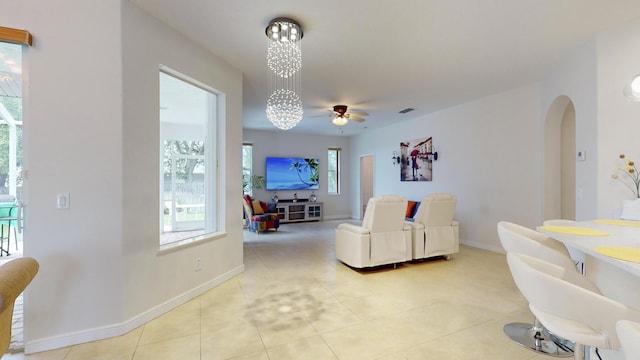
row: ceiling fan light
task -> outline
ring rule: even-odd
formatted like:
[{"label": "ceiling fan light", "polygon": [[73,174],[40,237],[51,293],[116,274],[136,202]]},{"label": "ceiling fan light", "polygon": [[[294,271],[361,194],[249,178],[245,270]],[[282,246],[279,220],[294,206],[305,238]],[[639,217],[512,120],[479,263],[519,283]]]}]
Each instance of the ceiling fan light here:
[{"label": "ceiling fan light", "polygon": [[333,118],[332,123],[337,126],[343,126],[347,124],[349,120],[343,117],[337,116]]}]

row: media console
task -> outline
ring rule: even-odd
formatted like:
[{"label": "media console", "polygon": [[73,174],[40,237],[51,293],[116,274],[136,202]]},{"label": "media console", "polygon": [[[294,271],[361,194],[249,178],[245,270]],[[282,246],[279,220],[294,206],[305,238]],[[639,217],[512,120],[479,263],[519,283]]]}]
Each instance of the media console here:
[{"label": "media console", "polygon": [[280,201],[275,206],[281,223],[309,221],[322,221],[322,202],[316,202],[300,201],[296,202]]}]

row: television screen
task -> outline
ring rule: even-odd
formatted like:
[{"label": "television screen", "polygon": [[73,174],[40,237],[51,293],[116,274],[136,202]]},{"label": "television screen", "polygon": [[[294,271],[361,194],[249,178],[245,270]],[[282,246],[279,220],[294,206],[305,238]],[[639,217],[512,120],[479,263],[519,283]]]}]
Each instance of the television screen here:
[{"label": "television screen", "polygon": [[266,157],[266,190],[315,190],[319,189],[319,172],[318,159],[308,158],[299,158],[291,157],[287,158],[273,157]]}]

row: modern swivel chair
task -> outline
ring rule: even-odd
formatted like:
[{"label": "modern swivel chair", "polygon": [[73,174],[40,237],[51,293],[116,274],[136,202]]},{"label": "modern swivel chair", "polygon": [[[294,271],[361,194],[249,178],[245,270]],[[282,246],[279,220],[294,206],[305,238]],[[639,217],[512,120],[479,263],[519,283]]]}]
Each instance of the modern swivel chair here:
[{"label": "modern swivel chair", "polygon": [[507,261],[515,282],[517,286],[529,303],[529,307],[532,312],[550,331],[563,337],[575,341],[574,359],[584,359],[587,347],[616,350],[620,348],[620,342],[616,330],[616,323],[621,320],[640,321],[640,311],[632,308],[572,282],[566,268],[523,254],[508,252]]},{"label": "modern swivel chair", "polygon": [[640,359],[640,323],[627,320],[621,320],[616,323],[616,331],[626,360],[636,360]]},{"label": "modern swivel chair", "polygon": [[1,353],[5,353],[9,347],[11,339],[11,334],[12,322],[15,300],[20,295],[35,276],[39,268],[38,262],[34,258],[25,257],[12,260],[0,266],[0,349]]},{"label": "modern swivel chair", "polygon": [[456,195],[445,193],[437,193],[424,196],[414,217],[414,222],[407,222],[412,228],[412,259],[421,259],[439,256],[444,256],[448,259],[455,253],[459,253],[459,241],[458,222],[453,219],[457,203],[457,199]]},{"label": "modern swivel chair", "polygon": [[411,259],[411,227],[404,222],[408,199],[397,195],[384,195],[369,199],[361,226],[347,223],[339,224],[335,231],[335,247],[337,259],[354,268],[364,268],[382,265],[402,263]]},{"label": "modern swivel chair", "polygon": [[[558,241],[526,227],[510,222],[503,221],[498,223],[497,230],[501,244],[507,253],[512,252],[522,253],[552,263],[565,269],[568,278],[573,282],[596,293],[600,293],[596,286],[580,274],[564,245]],[[573,346],[571,342],[551,334],[539,323],[538,319],[534,319],[534,324],[518,323],[509,323],[504,326],[504,332],[515,342],[531,350],[541,353],[557,356],[571,356]]]},{"label": "modern swivel chair", "polygon": [[[585,256],[583,252],[577,251],[573,249],[567,249],[569,252],[571,258],[579,269],[580,273],[584,275],[585,273],[584,265],[585,263]],[[576,220],[562,219],[551,219],[543,221],[543,226],[577,226]]]}]

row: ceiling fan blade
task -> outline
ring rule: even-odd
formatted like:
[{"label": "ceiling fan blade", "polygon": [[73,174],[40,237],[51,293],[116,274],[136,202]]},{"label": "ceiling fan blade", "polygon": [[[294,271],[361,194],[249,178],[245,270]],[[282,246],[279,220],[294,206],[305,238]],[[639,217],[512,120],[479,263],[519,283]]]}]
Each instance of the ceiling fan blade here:
[{"label": "ceiling fan blade", "polygon": [[363,122],[367,120],[351,113],[349,117],[349,120],[352,120],[358,122]]},{"label": "ceiling fan blade", "polygon": [[370,115],[366,112],[362,111],[351,111],[349,112],[353,115],[365,116],[369,116]]}]

